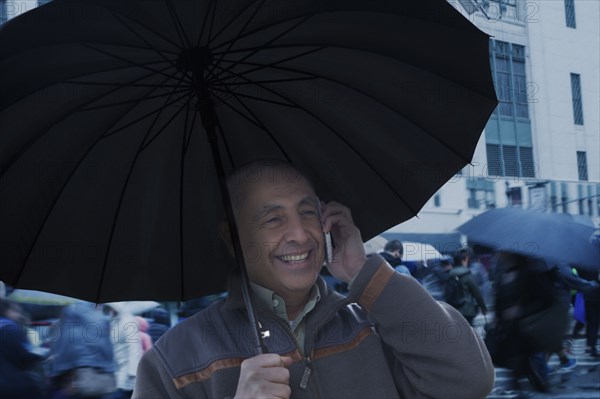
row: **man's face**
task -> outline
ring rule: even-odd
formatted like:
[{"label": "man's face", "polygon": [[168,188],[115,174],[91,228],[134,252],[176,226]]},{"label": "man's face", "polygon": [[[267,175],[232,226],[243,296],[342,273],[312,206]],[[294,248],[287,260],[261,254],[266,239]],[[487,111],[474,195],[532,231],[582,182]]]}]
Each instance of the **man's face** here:
[{"label": "man's face", "polygon": [[292,173],[287,178],[286,170],[279,170],[269,176],[265,175],[257,181],[247,183],[244,200],[236,216],[241,243],[250,280],[283,296],[289,293],[301,293],[310,289],[315,283],[324,259],[324,238],[320,218],[320,204],[313,190],[306,180]]}]

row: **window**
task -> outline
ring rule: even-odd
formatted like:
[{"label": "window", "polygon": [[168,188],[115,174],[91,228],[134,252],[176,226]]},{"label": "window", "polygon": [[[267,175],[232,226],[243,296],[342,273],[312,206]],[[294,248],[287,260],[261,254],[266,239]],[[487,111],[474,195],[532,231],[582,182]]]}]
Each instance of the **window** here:
[{"label": "window", "polygon": [[495,187],[493,182],[484,178],[470,178],[466,180],[469,196],[467,200],[467,207],[473,209],[478,209],[482,207],[487,209],[495,207]]},{"label": "window", "polygon": [[487,143],[486,147],[488,167],[488,175],[493,176],[528,177],[535,177],[535,169],[533,159],[533,149],[529,147],[518,147],[518,158],[517,155],[517,147],[512,145],[505,145],[501,146],[497,144],[491,144]]},{"label": "window", "polygon": [[565,10],[566,26],[572,28],[576,28],[575,11],[575,9],[574,0],[565,0],[564,4],[565,6]]},{"label": "window", "polygon": [[584,151],[577,151],[577,159],[578,173],[578,177],[580,181],[588,181],[587,162],[586,152]]},{"label": "window", "polygon": [[526,54],[524,46],[496,40],[490,40],[490,60],[499,104],[488,122],[486,129],[486,145],[488,168],[488,175],[518,177],[535,177],[535,170],[528,105],[529,100],[527,91],[528,85],[526,75]]},{"label": "window", "polygon": [[500,19],[510,19],[514,21],[517,20],[517,0],[483,0],[482,5],[490,17]]},{"label": "window", "polygon": [[581,82],[580,75],[578,74],[571,73],[572,104],[573,106],[574,124],[579,125],[584,125],[583,118],[582,102],[581,91]]},{"label": "window", "polygon": [[436,207],[440,207],[441,205],[441,198],[440,194],[435,194],[434,199],[434,206]]}]

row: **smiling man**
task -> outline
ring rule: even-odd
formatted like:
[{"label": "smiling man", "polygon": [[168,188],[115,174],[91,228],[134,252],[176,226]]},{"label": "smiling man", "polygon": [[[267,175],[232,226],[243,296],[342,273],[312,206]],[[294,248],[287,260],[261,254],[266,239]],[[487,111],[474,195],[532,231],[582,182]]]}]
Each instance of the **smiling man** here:
[{"label": "smiling man", "polygon": [[[490,392],[494,379],[494,369],[484,344],[460,314],[448,305],[436,302],[414,279],[398,274],[378,255],[366,258],[360,233],[354,223],[349,209],[336,202],[321,203],[309,181],[291,165],[272,161],[261,161],[239,168],[228,180],[241,243],[261,326],[271,334],[264,342],[268,353],[254,357],[247,315],[241,298],[239,277],[232,276],[227,300],[215,304],[172,329],[145,355],[140,364],[134,398],[258,398],[262,397],[369,398],[483,398]],[[331,233],[336,244],[332,260],[327,266],[334,277],[351,284],[348,298],[328,290],[319,274],[325,258],[325,233]],[[221,235],[228,241],[229,235],[225,226]]]}]

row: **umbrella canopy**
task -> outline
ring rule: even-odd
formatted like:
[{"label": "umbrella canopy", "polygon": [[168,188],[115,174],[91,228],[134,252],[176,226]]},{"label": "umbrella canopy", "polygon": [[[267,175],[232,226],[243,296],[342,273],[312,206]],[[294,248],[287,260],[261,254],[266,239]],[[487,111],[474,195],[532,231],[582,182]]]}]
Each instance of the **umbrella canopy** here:
[{"label": "umbrella canopy", "polygon": [[548,214],[524,210],[517,208],[500,208],[488,211],[478,216],[458,227],[459,231],[466,235],[469,241],[492,247],[498,250],[517,253],[525,256],[547,259],[550,263],[557,262],[567,262],[575,266],[592,270],[600,270],[600,247],[591,241],[595,230],[594,227],[573,221],[569,218],[560,215]]},{"label": "umbrella canopy", "polygon": [[[233,264],[216,231],[225,214],[215,171],[222,161],[226,171],[254,159],[273,158],[290,161],[307,174],[323,200],[336,199],[354,210],[354,219],[365,240],[415,215],[434,192],[469,161],[487,119],[497,103],[489,69],[487,37],[443,0],[408,2],[342,0],[268,3],[264,1],[172,1],[56,0],[7,22],[0,29],[0,126],[0,278],[10,285],[60,293],[97,302],[136,299],[183,300],[224,290],[226,278]],[[216,126],[216,137],[208,139],[205,126]]]}]

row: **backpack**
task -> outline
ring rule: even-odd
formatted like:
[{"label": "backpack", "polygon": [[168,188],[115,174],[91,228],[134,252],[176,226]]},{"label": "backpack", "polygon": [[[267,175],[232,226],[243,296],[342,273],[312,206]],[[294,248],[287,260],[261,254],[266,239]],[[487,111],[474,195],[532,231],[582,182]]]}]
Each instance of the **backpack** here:
[{"label": "backpack", "polygon": [[444,292],[444,301],[452,306],[456,308],[464,305],[467,301],[467,291],[460,279],[471,272],[469,272],[458,276],[448,276],[448,277],[445,283]]}]

